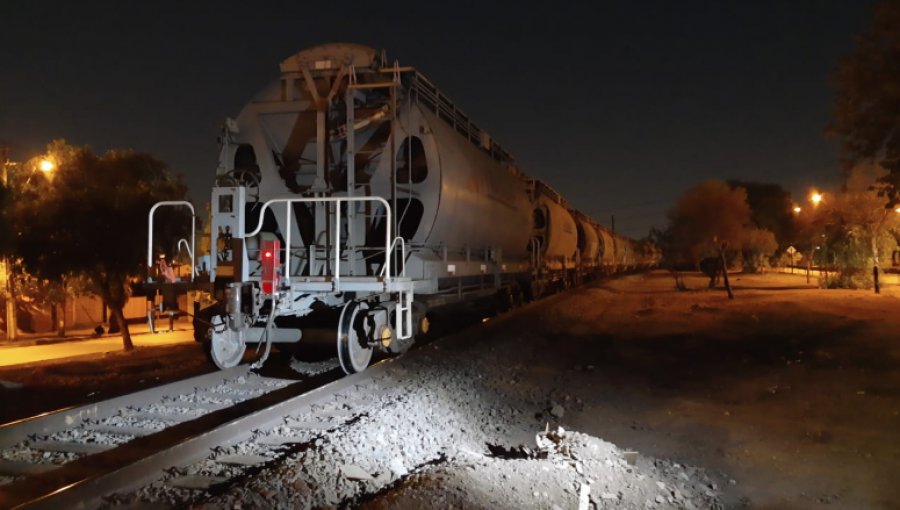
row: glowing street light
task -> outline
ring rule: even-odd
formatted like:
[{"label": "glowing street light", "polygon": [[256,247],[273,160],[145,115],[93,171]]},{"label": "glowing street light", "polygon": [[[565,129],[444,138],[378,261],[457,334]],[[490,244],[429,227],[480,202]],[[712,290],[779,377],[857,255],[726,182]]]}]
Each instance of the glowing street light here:
[{"label": "glowing street light", "polygon": [[[0,261],[0,273],[5,281],[7,298],[6,303],[6,322],[7,326],[6,337],[9,342],[17,338],[16,299],[15,281],[11,271],[11,263],[8,258],[4,257]],[[0,168],[2,168],[2,174],[0,174],[0,180],[4,187],[9,185],[9,170],[20,165],[8,159],[9,148],[6,146],[0,146]],[[48,179],[56,168],[56,164],[50,158],[43,158],[38,162],[37,167]]]},{"label": "glowing street light", "polygon": [[[792,210],[793,210],[794,213],[799,214],[802,210],[800,206],[794,206]],[[900,209],[899,207],[898,209]],[[900,212],[899,210],[898,212]]]},{"label": "glowing street light", "polygon": [[823,197],[822,193],[817,192],[813,191],[810,196],[810,200],[813,204],[814,206],[818,206],[818,204],[822,201]]},{"label": "glowing street light", "polygon": [[[14,341],[17,337],[16,313],[15,296],[15,288],[10,267],[10,260],[5,256],[0,259],[0,268],[6,293],[6,337],[7,341]],[[0,173],[0,182],[5,188],[8,184],[8,177],[9,169],[17,164],[8,159],[9,147],[4,145],[0,145],[0,169],[2,169],[2,173]]]},{"label": "glowing street light", "polygon": [[56,166],[54,162],[48,159],[42,159],[39,163],[39,169],[46,174],[48,174],[55,170]]}]

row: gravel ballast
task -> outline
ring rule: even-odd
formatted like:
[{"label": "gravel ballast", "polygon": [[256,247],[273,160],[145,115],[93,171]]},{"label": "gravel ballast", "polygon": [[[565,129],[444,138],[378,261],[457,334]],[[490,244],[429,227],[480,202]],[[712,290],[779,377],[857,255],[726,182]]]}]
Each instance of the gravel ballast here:
[{"label": "gravel ballast", "polygon": [[[540,387],[520,379],[524,360],[534,352],[522,348],[520,337],[488,338],[492,329],[479,326],[477,335],[484,338],[456,348],[452,336],[395,361],[383,377],[342,392],[284,419],[284,423],[255,433],[251,440],[219,449],[207,459],[169,473],[167,477],[135,492],[108,500],[111,506],[142,501],[207,508],[485,508],[722,508],[719,487],[727,477],[670,461],[646,457],[579,431],[567,430],[566,405],[577,406],[579,402],[561,397],[558,389]],[[218,461],[236,455],[252,455],[260,461],[252,466],[237,466]],[[211,483],[209,489],[184,488],[184,479],[195,481],[197,476]]]}]

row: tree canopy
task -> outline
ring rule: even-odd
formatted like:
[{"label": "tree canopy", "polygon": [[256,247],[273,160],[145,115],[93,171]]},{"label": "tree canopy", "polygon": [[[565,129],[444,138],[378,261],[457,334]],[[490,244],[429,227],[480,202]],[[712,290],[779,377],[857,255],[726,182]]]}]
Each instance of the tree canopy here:
[{"label": "tree canopy", "polygon": [[870,160],[878,163],[889,172],[883,180],[890,185],[883,191],[888,198],[886,206],[896,203],[900,192],[900,1],[888,0],[876,5],[871,24],[867,31],[857,36],[854,50],[839,62],[834,75],[835,95],[833,119],[826,132],[840,139],[848,170],[861,161]]},{"label": "tree canopy", "polygon": [[792,214],[792,203],[791,194],[779,184],[771,183],[752,182],[736,180],[729,180],[728,184],[733,188],[742,188],[746,191],[748,205],[751,211],[751,222],[757,228],[769,231],[780,248],[784,249],[793,243],[794,231],[794,218]]},{"label": "tree canopy", "polygon": [[11,203],[11,195],[9,187],[0,185],[0,257],[12,255],[14,251],[14,244],[13,223]]},{"label": "tree canopy", "polygon": [[894,234],[900,227],[900,216],[893,209],[885,208],[882,190],[887,185],[879,182],[887,172],[878,165],[856,165],[849,173],[844,188],[825,204],[822,213],[825,219],[823,231],[828,251],[823,262],[836,266],[839,271],[839,279],[829,284],[844,287],[871,287],[873,283],[871,276],[873,267],[883,267],[890,259],[890,255],[897,244]]},{"label": "tree canopy", "polygon": [[680,260],[695,265],[703,258],[713,253],[715,248],[714,241],[724,242],[732,247],[740,246],[743,229],[750,221],[750,209],[747,203],[746,192],[741,188],[731,188],[727,183],[717,180],[708,180],[686,191],[668,214],[670,224],[669,229],[672,248]]},{"label": "tree canopy", "polygon": [[[28,271],[43,278],[58,279],[68,274],[83,274],[92,282],[94,289],[109,307],[122,329],[126,350],[132,347],[122,309],[129,296],[128,278],[140,274],[147,249],[147,213],[157,201],[182,199],[187,192],[181,177],[170,171],[166,164],[147,154],[126,150],[112,150],[98,156],[87,147],[73,147],[56,140],[48,146],[48,155],[56,163],[56,170],[50,175],[33,176],[14,187],[15,250]],[[191,224],[183,216],[181,222],[173,220],[165,223],[176,229],[180,223],[188,232]]]},{"label": "tree canopy", "polygon": [[702,259],[712,256],[717,256],[722,245],[731,257],[742,256],[745,269],[753,270],[763,265],[778,247],[772,231],[756,226],[753,221],[753,212],[748,203],[747,191],[741,186],[734,187],[720,180],[708,180],[686,191],[669,213],[669,226],[663,237],[667,250],[667,260],[677,265],[686,264],[697,267]]}]

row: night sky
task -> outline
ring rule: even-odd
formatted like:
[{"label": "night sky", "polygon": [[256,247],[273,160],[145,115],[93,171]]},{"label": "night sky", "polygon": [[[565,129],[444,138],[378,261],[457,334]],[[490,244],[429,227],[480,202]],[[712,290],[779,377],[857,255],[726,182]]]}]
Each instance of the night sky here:
[{"label": "night sky", "polygon": [[12,146],[12,159],[24,159],[40,152],[51,139],[60,138],[101,151],[118,146],[151,152],[185,174],[194,200],[207,201],[219,150],[215,139],[226,115],[234,117],[258,89],[279,76],[279,61],[307,47],[330,42],[353,42],[386,49],[390,59],[418,68],[517,158],[524,172],[548,182],[575,206],[607,225],[615,213],[617,231],[636,237],[645,236],[651,226],[665,227],[665,213],[685,189],[707,178],[740,179],[779,183],[799,197],[810,187],[834,185],[839,171],[837,143],[822,136],[831,114],[832,89],[828,79],[838,58],[852,48],[853,36],[868,27],[873,0],[733,1],[540,2],[536,9],[523,2],[265,2],[265,7],[225,2],[60,2],[4,0],[0,7],[0,141]]}]

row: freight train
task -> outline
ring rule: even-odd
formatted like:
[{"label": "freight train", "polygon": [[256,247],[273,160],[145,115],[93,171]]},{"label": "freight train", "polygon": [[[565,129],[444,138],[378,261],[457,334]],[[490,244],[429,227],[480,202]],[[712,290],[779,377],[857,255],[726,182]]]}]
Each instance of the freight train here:
[{"label": "freight train", "polygon": [[[661,259],[658,247],[615,234],[572,206],[546,183],[525,175],[508,152],[415,68],[388,62],[384,52],[356,44],[326,44],[302,51],[280,62],[281,76],[260,91],[234,119],[227,119],[220,135],[221,152],[210,204],[210,250],[202,273],[189,286],[203,291],[193,304],[195,333],[218,368],[228,368],[241,362],[248,343],[266,346],[266,356],[273,343],[299,344],[307,327],[332,320],[340,365],[348,374],[366,369],[375,351],[402,352],[429,329],[429,310],[455,303],[488,299],[504,309],[598,276],[653,267]],[[153,215],[151,211],[147,264],[153,265]],[[147,284],[160,290],[168,284],[150,277]],[[169,201],[157,207],[189,205]]]}]

